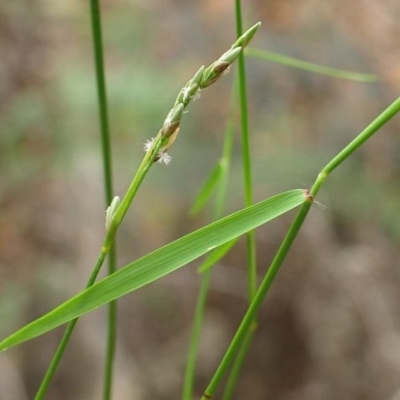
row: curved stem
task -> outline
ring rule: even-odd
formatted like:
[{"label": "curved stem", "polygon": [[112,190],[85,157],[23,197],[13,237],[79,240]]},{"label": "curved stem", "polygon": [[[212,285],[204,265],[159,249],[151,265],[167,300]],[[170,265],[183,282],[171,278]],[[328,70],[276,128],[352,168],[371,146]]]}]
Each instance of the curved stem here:
[{"label": "curved stem", "polygon": [[213,377],[200,400],[210,400],[213,396],[222,379],[246,337],[253,321],[272,284],[306,217],[312,204],[314,197],[316,196],[329,174],[341,164],[367,140],[395,115],[400,111],[400,96],[353,140],[353,141],[340,152],[322,169],[318,176],[309,193],[306,193],[306,199],[296,216],[289,229],[270,266],[245,315]]}]

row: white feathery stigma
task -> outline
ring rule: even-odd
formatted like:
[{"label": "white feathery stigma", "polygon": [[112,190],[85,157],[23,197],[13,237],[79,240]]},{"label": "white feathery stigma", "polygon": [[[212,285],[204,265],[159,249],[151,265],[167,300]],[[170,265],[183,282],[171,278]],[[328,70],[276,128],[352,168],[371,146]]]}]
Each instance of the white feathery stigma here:
[{"label": "white feathery stigma", "polygon": [[148,140],[146,140],[146,142],[144,144],[143,150],[146,152],[148,152],[152,146],[154,142],[154,140],[156,139],[152,138]]},{"label": "white feathery stigma", "polygon": [[[169,165],[171,163],[172,157],[167,153],[163,151],[160,151],[157,156],[157,162],[161,164]],[[148,152],[150,150],[154,143],[155,139],[153,138],[151,138],[144,143],[144,147],[143,148],[145,152]]]},{"label": "white feathery stigma", "polygon": [[162,152],[158,154],[158,158],[157,162],[162,164],[169,165],[171,162],[172,158],[169,154],[165,152]]}]

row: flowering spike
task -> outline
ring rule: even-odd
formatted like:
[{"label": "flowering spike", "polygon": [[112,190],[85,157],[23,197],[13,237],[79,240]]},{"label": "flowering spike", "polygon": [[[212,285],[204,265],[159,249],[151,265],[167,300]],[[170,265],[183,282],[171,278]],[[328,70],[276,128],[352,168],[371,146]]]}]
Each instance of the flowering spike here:
[{"label": "flowering spike", "polygon": [[184,111],[191,101],[193,101],[200,96],[200,90],[210,85],[219,79],[223,74],[228,72],[232,64],[237,58],[246,45],[251,41],[254,35],[262,23],[257,23],[238,38],[231,48],[220,56],[218,60],[205,69],[203,65],[180,91],[177,97],[174,105],[165,118],[163,125],[159,131],[156,139],[147,140],[143,147],[146,152],[153,151],[152,155],[154,161],[162,163],[169,164],[172,158],[166,152],[173,143],[179,133],[181,120]]}]

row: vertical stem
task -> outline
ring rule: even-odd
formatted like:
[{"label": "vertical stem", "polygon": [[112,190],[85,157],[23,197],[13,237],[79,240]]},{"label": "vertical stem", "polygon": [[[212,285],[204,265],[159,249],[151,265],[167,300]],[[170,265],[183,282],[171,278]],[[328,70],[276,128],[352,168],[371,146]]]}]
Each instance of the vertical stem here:
[{"label": "vertical stem", "polygon": [[[96,80],[98,95],[100,127],[101,129],[102,151],[104,176],[106,207],[111,203],[112,193],[111,148],[109,135],[106,94],[104,74],[102,43],[100,16],[100,9],[98,0],[91,0],[91,14],[94,52],[96,71]],[[46,393],[57,368],[72,334],[78,319],[74,319],[69,323],[43,379],[35,396],[35,400],[39,400],[43,399]],[[105,392],[111,393],[111,375],[113,358],[115,345],[115,304],[109,305],[109,324],[106,371],[106,387]],[[95,281],[108,252],[102,251],[97,261],[93,271],[87,283],[86,288],[92,286]],[[110,274],[115,268],[115,252],[113,248],[109,251],[109,268]],[[108,399],[107,394],[103,398]]]},{"label": "vertical stem", "polygon": [[[251,156],[249,138],[249,129],[247,103],[246,77],[244,56],[242,52],[238,58],[239,93],[241,122],[242,151],[243,169],[244,174],[245,206],[251,206],[253,202],[252,189]],[[249,329],[240,346],[228,378],[223,396],[223,400],[230,400],[239,376],[244,360],[253,337],[256,325],[254,320],[253,329]],[[250,304],[253,299],[257,289],[256,247],[255,231],[251,231],[246,234],[247,254],[248,294]],[[242,23],[241,0],[235,0],[236,29],[238,37],[242,35]]]},{"label": "vertical stem", "polygon": [[[105,80],[101,20],[101,14],[99,0],[91,0],[91,15],[94,53],[98,99],[100,130],[101,134],[105,197],[106,207],[111,203],[113,195],[112,178],[111,147],[109,130],[107,100]],[[115,354],[116,338],[116,309],[117,303],[114,301],[108,304],[108,326],[104,378],[103,395],[103,399],[107,400],[111,398],[112,387],[113,367]],[[113,244],[110,250],[108,262],[108,273],[111,274],[116,270],[116,255],[115,244]]]},{"label": "vertical stem", "polygon": [[[246,77],[245,68],[245,64],[243,52],[241,52],[238,57],[239,96],[241,122],[242,156],[244,179],[244,188],[245,206],[251,206],[253,202],[252,189],[251,157],[249,139],[249,129],[247,103]],[[256,290],[256,256],[255,235],[255,231],[251,231],[246,235],[247,247],[247,262],[249,299],[252,299]],[[236,25],[237,37],[240,37],[243,32],[242,25],[241,0],[235,0],[236,16]]]},{"label": "vertical stem", "polygon": [[[108,322],[107,337],[104,372],[103,387],[103,399],[108,400],[112,398],[112,389],[114,366],[115,353],[116,349],[116,345],[117,311],[117,301],[113,301],[108,304]],[[113,244],[110,250],[108,262],[108,268],[109,274],[112,274],[112,271],[115,271],[116,259],[115,248],[115,244]]]},{"label": "vertical stem", "polygon": [[106,92],[104,68],[103,55],[103,46],[102,39],[101,18],[99,0],[91,0],[91,15],[93,42],[95,67],[96,71],[96,81],[98,98],[99,116],[102,146],[103,168],[105,188],[106,203],[107,207],[111,203],[113,195],[112,182],[111,153],[111,146],[110,141],[108,117],[107,96]]}]

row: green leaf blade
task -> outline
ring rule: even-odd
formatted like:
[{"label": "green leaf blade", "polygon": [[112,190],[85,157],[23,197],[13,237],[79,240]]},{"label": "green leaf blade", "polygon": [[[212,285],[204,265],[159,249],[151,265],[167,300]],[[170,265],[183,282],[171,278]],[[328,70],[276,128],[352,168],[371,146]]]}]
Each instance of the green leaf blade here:
[{"label": "green leaf blade", "polygon": [[180,268],[204,254],[289,211],[302,204],[307,197],[307,192],[301,189],[296,189],[279,194],[250,207],[245,208],[185,236],[129,264],[68,300],[48,313],[25,326],[0,342],[0,351],[4,350],[38,336],[74,319],[156,280]]}]

